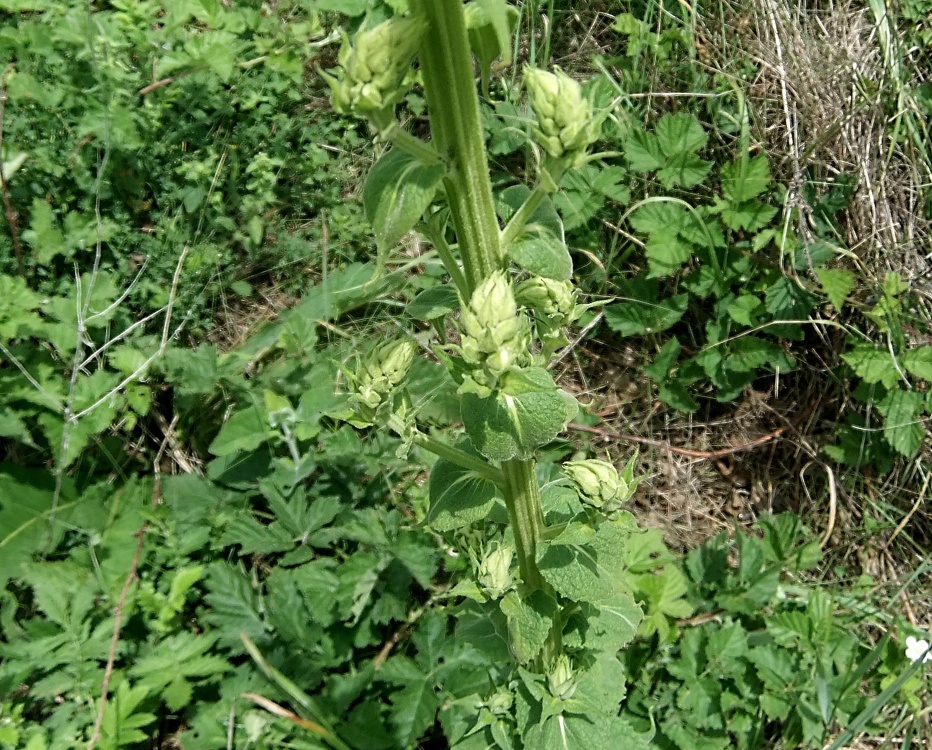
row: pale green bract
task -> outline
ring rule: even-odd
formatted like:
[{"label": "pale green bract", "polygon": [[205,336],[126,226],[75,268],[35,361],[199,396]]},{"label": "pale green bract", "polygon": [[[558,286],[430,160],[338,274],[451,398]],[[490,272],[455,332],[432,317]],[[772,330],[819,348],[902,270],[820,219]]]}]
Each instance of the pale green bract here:
[{"label": "pale green bract", "polygon": [[580,84],[556,67],[554,73],[527,66],[524,71],[524,79],[532,107],[537,117],[537,125],[534,132],[536,139],[548,154],[556,159],[566,156],[577,158],[598,138],[598,128],[591,103],[584,97]]}]

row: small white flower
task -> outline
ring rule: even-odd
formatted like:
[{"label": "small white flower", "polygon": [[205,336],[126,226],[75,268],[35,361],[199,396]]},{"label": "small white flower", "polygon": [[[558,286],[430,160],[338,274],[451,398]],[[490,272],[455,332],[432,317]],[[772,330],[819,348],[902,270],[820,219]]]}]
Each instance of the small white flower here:
[{"label": "small white flower", "polygon": [[918,639],[909,635],[906,639],[906,654],[907,658],[914,662],[922,659],[923,663],[932,661],[932,651],[929,642],[923,639]]}]

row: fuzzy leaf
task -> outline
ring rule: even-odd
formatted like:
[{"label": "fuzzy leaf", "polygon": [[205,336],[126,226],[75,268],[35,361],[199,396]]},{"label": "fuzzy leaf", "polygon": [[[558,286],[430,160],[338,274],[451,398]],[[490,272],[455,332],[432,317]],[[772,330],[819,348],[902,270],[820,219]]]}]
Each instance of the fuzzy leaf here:
[{"label": "fuzzy leaf", "polygon": [[620,592],[609,598],[601,601],[595,606],[595,610],[587,620],[590,631],[585,640],[586,647],[612,653],[616,652],[632,641],[637,633],[639,623],[644,618],[640,608],[628,594]]},{"label": "fuzzy leaf", "polygon": [[646,244],[645,251],[649,267],[648,278],[658,278],[672,275],[678,271],[690,258],[692,254],[692,245],[682,239],[677,231],[658,231],[651,234]]},{"label": "fuzzy leaf", "polygon": [[500,603],[500,607],[507,620],[511,650],[518,661],[525,664],[531,661],[539,654],[545,643],[552,626],[553,618],[557,608],[554,600],[539,590],[525,600],[515,592],[508,593]]},{"label": "fuzzy leaf", "polygon": [[660,148],[666,156],[672,157],[689,152],[694,152],[704,147],[709,137],[694,115],[687,113],[678,113],[676,114],[667,114],[660,118],[655,130]]},{"label": "fuzzy leaf", "polygon": [[688,188],[694,187],[704,181],[713,166],[712,162],[701,159],[694,152],[680,153],[671,158],[667,162],[657,173],[657,178],[664,187],[669,188],[677,186]]},{"label": "fuzzy leaf", "polygon": [[256,406],[250,406],[236,412],[225,422],[209,447],[209,451],[217,456],[225,456],[240,451],[248,451],[257,448],[269,439],[272,435],[266,415]]},{"label": "fuzzy leaf", "polygon": [[631,214],[629,221],[632,227],[638,232],[646,234],[657,232],[670,233],[686,229],[691,220],[687,210],[681,203],[665,200],[653,200],[640,206]]},{"label": "fuzzy leaf", "polygon": [[[477,475],[472,471],[440,458],[432,469],[429,482],[430,509],[427,518],[428,522],[435,530],[443,532],[468,526],[488,516],[498,497],[498,491],[492,482]],[[456,447],[474,455],[479,455],[469,442],[463,441]]]},{"label": "fuzzy leaf", "polygon": [[632,170],[642,173],[648,173],[660,169],[664,163],[664,157],[656,135],[635,129],[625,141],[623,146],[626,160]]},{"label": "fuzzy leaf", "polygon": [[541,225],[531,225],[506,249],[507,254],[517,265],[534,275],[561,281],[569,280],[572,275],[572,260],[564,241]]},{"label": "fuzzy leaf", "polygon": [[538,367],[506,374],[500,390],[485,399],[471,392],[462,395],[462,414],[465,428],[473,444],[489,460],[508,460],[515,457],[528,457],[538,448],[556,437],[575,414],[578,407],[574,399],[558,388],[547,371]]},{"label": "fuzzy leaf", "polygon": [[524,734],[524,747],[536,750],[648,750],[649,746],[647,740],[636,732],[627,720],[621,717],[609,715],[601,715],[593,711],[582,713],[561,713],[547,718],[540,723],[529,727]]},{"label": "fuzzy leaf", "polygon": [[456,288],[451,285],[443,284],[421,291],[408,306],[407,311],[412,318],[422,321],[428,321],[439,318],[460,307],[460,300]]},{"label": "fuzzy leaf", "polygon": [[743,203],[757,197],[770,186],[770,176],[769,165],[766,155],[761,154],[752,158],[742,157],[733,162],[722,167],[722,188],[727,199],[733,204]]},{"label": "fuzzy leaf", "polygon": [[430,204],[438,187],[444,176],[443,165],[426,165],[399,148],[393,148],[374,165],[367,176],[363,191],[363,203],[366,214],[373,227],[379,251],[384,252],[392,247],[413,228]]}]

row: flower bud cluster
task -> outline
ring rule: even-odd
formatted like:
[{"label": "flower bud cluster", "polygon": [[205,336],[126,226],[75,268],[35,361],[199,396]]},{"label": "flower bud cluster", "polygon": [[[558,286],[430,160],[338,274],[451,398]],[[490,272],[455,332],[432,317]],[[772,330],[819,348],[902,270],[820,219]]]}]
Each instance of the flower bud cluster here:
[{"label": "flower bud cluster", "polygon": [[465,361],[476,368],[472,378],[479,384],[493,388],[499,376],[523,364],[528,352],[528,326],[526,318],[519,314],[518,307],[511,284],[505,272],[498,271],[486,278],[475,290],[468,305],[464,306],[460,319],[461,338],[460,351]]},{"label": "flower bud cluster", "polygon": [[613,465],[606,461],[595,459],[565,462],[563,468],[564,474],[574,486],[583,502],[605,512],[611,512],[617,510],[630,498],[637,486],[637,482],[629,482],[619,474]]},{"label": "flower bud cluster", "polygon": [[378,348],[365,360],[352,377],[354,391],[350,398],[350,402],[354,407],[361,423],[372,423],[383,405],[391,403],[398,388],[404,381],[413,360],[416,349],[415,343],[406,339],[390,343]]},{"label": "flower bud cluster", "polygon": [[406,80],[426,29],[423,20],[409,17],[395,17],[368,30],[358,32],[352,40],[345,36],[339,55],[340,68],[333,74],[323,73],[331,88],[331,101],[337,111],[365,116],[371,116],[384,111],[400,102],[408,91]]},{"label": "flower bud cluster", "polygon": [[579,83],[556,67],[553,73],[527,66],[524,71],[524,80],[537,121],[535,137],[547,153],[554,158],[572,157],[577,160],[598,137],[598,122],[594,116],[591,102],[584,97]]},{"label": "flower bud cluster", "polygon": [[484,591],[491,599],[498,599],[511,589],[515,582],[511,567],[514,554],[513,548],[505,545],[496,544],[486,550],[479,564],[478,580]]},{"label": "flower bud cluster", "polygon": [[520,283],[515,290],[515,296],[518,303],[534,310],[541,315],[549,328],[558,328],[574,322],[579,317],[579,311],[577,306],[575,286],[570,281],[559,281],[542,277],[532,277]]},{"label": "flower bud cluster", "polygon": [[549,691],[553,697],[562,700],[567,700],[572,697],[576,690],[577,685],[570,658],[565,654],[560,654],[557,658],[547,677]]}]

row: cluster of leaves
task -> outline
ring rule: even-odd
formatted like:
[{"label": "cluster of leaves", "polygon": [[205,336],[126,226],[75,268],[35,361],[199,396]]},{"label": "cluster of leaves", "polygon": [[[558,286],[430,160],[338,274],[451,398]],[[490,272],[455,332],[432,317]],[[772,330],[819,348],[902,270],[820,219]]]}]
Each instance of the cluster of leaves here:
[{"label": "cluster of leaves", "polygon": [[306,220],[323,210],[334,246],[346,257],[365,244],[357,205],[344,199],[345,175],[355,170],[353,153],[363,141],[345,120],[313,114],[313,87],[305,82],[310,49],[326,49],[327,35],[317,3],[280,2],[272,12],[261,1],[227,5],[217,0],[181,0],[177,2],[47,3],[10,3],[0,25],[0,67],[5,68],[4,173],[22,241],[22,259],[14,252],[12,228],[0,238],[0,271],[26,273],[39,292],[62,293],[70,284],[74,265],[107,269],[121,286],[139,276],[124,304],[144,313],[165,305],[182,249],[187,248],[179,292],[195,326],[206,325],[226,295],[247,296],[254,281],[282,283],[288,292],[301,292],[304,281],[286,270],[294,263],[322,266],[323,219]]},{"label": "cluster of leaves", "polygon": [[687,579],[688,599],[700,611],[714,613],[714,619],[697,626],[689,621],[670,638],[640,642],[624,655],[630,672],[638,675],[626,708],[646,722],[652,714],[657,724],[656,746],[669,749],[758,748],[774,737],[792,747],[822,747],[832,733],[865,710],[874,694],[883,688],[880,671],[868,672],[875,666],[886,643],[874,650],[863,640],[861,617],[848,594],[841,600],[821,587],[802,584],[799,574],[818,565],[821,551],[807,529],[794,516],[782,515],[760,521],[759,535],[743,532],[730,541],[723,534],[688,554],[683,567]]}]

